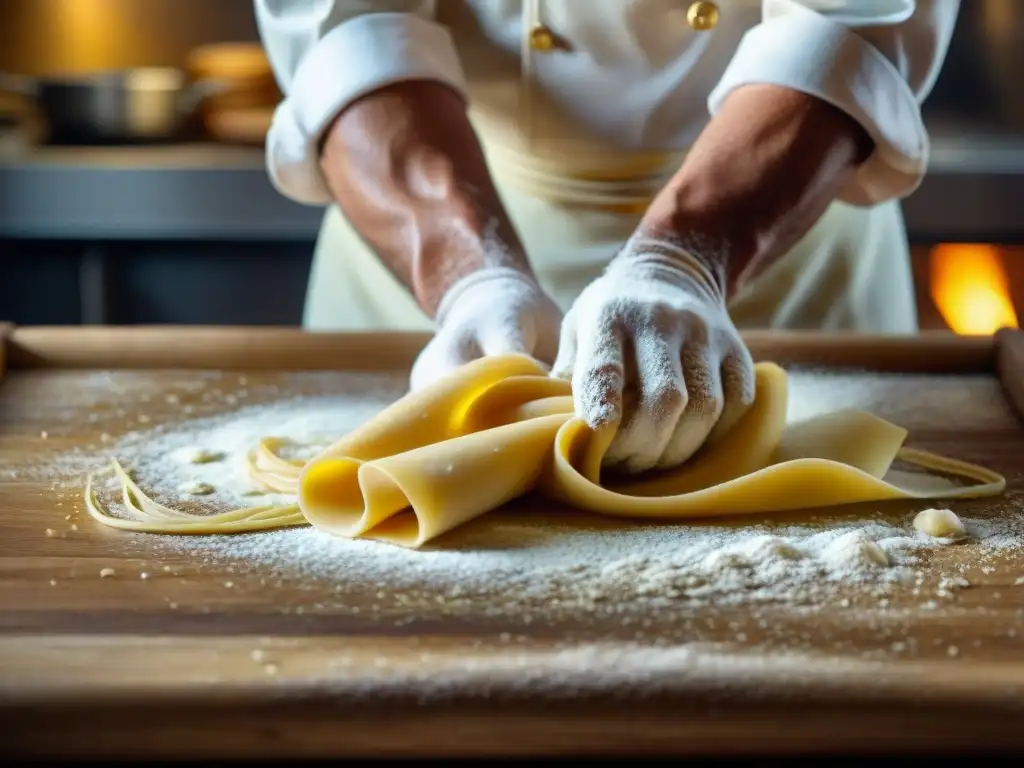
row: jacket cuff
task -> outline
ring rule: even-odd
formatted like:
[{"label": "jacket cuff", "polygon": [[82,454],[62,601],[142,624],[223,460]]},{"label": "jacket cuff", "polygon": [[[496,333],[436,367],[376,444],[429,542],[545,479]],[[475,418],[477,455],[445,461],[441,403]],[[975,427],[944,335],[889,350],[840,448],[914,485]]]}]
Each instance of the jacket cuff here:
[{"label": "jacket cuff", "polygon": [[772,84],[810,94],[844,111],[861,125],[875,142],[875,149],[839,196],[839,200],[853,205],[868,206],[909,195],[920,185],[928,166],[929,140],[915,93],[893,64],[875,47],[847,27],[805,8],[796,8],[784,16],[766,20],[745,35],[733,59],[708,100],[709,113],[716,114],[732,90],[751,84]]},{"label": "jacket cuff", "polygon": [[298,67],[288,94],[275,111],[266,141],[266,163],[272,183],[279,192],[296,201],[309,204],[328,204],[332,198],[320,172],[318,149],[323,132],[340,112],[359,98],[394,83],[413,80],[431,80],[447,84],[466,98],[466,80],[458,55],[447,29],[441,25],[409,13],[374,13],[353,18],[334,28],[320,40]]}]

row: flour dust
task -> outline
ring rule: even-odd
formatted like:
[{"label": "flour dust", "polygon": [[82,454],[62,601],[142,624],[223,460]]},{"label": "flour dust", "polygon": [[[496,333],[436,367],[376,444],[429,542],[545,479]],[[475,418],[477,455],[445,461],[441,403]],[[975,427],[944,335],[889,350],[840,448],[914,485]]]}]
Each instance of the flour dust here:
[{"label": "flour dust", "polygon": [[[179,536],[124,534],[139,557],[171,556],[263,580],[286,580],[371,598],[364,611],[386,603],[414,618],[416,614],[514,616],[520,624],[583,615],[612,615],[637,609],[687,610],[759,606],[818,607],[852,600],[884,608],[895,589],[916,595],[922,604],[941,604],[969,586],[969,569],[1024,551],[1024,511],[1012,497],[996,513],[959,512],[967,536],[962,540],[932,538],[912,526],[916,512],[935,503],[909,505],[894,512],[865,508],[824,516],[793,515],[655,526],[615,521],[562,508],[541,515],[534,500],[527,496],[415,552],[377,542],[340,539],[306,528],[228,536]],[[244,454],[269,435],[292,441],[296,458],[310,454],[367,420],[401,394],[395,383],[367,382],[350,394],[283,394],[251,407],[236,400],[233,411],[137,430],[103,447],[102,457],[117,456],[156,500],[177,508],[218,510],[292,500],[284,495],[255,497],[244,467]],[[798,371],[791,374],[790,419],[797,420],[840,407],[864,408],[914,431],[937,427],[969,431],[1003,427],[1011,416],[995,382],[986,377],[924,377]],[[80,470],[85,458],[66,463]],[[969,560],[948,553],[970,551]],[[106,459],[91,457],[93,470]]]}]

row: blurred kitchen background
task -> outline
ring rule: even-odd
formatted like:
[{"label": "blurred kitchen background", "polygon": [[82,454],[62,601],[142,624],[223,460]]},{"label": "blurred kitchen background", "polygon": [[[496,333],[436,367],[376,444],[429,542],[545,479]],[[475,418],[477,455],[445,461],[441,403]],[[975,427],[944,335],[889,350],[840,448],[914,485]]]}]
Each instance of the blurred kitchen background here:
[{"label": "blurred kitchen background", "polygon": [[[0,319],[23,324],[299,324],[312,251],[322,211],[290,202],[274,192],[263,171],[262,140],[278,93],[258,42],[251,0],[0,0],[0,213]],[[1002,325],[1018,325],[1014,306],[1024,308],[1024,3],[1020,0],[963,0],[959,24],[944,71],[924,110],[933,138],[932,171],[922,188],[904,203],[914,260],[922,328],[984,333]],[[55,76],[145,67],[171,68],[138,73],[107,84],[110,94],[127,85],[142,95],[146,107],[97,146],[75,145],[98,138],[84,134]],[[173,120],[175,98],[194,107],[183,120]]]}]

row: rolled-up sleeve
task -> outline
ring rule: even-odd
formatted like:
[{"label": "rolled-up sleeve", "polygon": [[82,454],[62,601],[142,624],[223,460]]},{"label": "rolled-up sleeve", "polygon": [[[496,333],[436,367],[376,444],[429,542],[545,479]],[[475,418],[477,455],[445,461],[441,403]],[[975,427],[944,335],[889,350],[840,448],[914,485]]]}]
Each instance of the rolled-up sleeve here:
[{"label": "rolled-up sleeve", "polygon": [[709,96],[708,107],[713,116],[733,90],[748,84],[772,84],[797,90],[829,102],[855,119],[874,140],[875,150],[839,197],[845,203],[866,206],[909,195],[918,187],[926,172],[929,155],[929,138],[919,108],[931,89],[943,64],[959,11],[958,0],[762,0],[762,22],[746,34],[719,83]]},{"label": "rolled-up sleeve", "polygon": [[434,21],[436,0],[253,0],[260,37],[284,97],[276,109],[266,140],[266,168],[276,189],[288,198],[307,204],[328,204],[332,198],[319,170],[318,153],[322,133],[342,110],[360,97],[393,83],[412,80],[442,81],[465,96],[465,77],[448,29]]}]

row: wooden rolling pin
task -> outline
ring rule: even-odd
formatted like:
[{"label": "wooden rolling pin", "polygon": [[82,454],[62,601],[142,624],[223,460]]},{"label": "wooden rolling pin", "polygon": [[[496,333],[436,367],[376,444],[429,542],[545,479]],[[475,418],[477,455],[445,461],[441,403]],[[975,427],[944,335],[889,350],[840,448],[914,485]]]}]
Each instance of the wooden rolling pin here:
[{"label": "wooden rolling pin", "polygon": [[0,382],[2,382],[6,368],[7,356],[8,340],[14,329],[14,325],[11,323],[0,322]]},{"label": "wooden rolling pin", "polygon": [[[18,368],[161,369],[388,370],[408,368],[430,337],[427,333],[318,333],[291,327],[100,326],[96,327],[24,327],[15,329],[8,342],[9,366]],[[878,336],[808,332],[757,331],[743,333],[755,359],[775,361],[781,364],[856,368],[875,371],[930,373],[992,373],[995,369],[995,345],[992,337],[967,337],[946,333],[927,333],[914,337]]]},{"label": "wooden rolling pin", "polygon": [[1024,424],[1024,331],[1008,329],[1001,329],[995,333],[996,351],[996,370],[1007,400],[1013,407],[1020,419]]},{"label": "wooden rolling pin", "polygon": [[861,369],[876,372],[947,374],[954,373],[990,373],[994,370],[995,345],[991,336],[961,336],[948,332],[930,331],[911,336],[802,331],[754,330],[741,333],[755,360],[776,362],[782,365],[795,365]]},{"label": "wooden rolling pin", "polygon": [[306,332],[296,328],[266,327],[136,326],[44,327],[18,327],[8,341],[9,366],[21,368],[106,369],[150,370],[156,369],[257,370],[391,370],[409,367],[419,351],[429,338],[429,334],[384,333],[348,334]]}]

